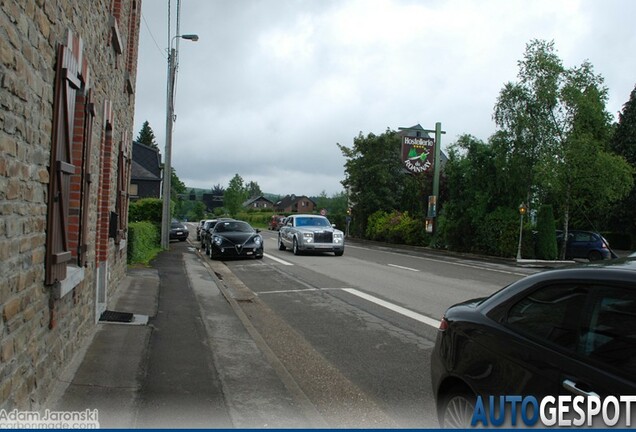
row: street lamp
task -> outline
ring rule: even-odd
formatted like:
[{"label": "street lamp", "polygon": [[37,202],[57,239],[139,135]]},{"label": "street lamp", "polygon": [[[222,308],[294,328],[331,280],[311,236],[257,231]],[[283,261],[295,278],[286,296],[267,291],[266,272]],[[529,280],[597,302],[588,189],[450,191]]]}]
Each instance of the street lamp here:
[{"label": "street lamp", "polygon": [[174,119],[174,88],[176,77],[176,71],[177,65],[175,60],[176,54],[176,49],[171,47],[175,39],[180,38],[196,42],[200,38],[195,34],[176,35],[171,39],[168,60],[167,97],[166,120],[165,157],[163,175],[163,200],[162,217],[161,240],[161,245],[163,249],[169,249],[169,235],[171,219],[170,215],[171,187],[171,174],[172,170],[171,165],[172,135],[172,131]]},{"label": "street lamp", "polygon": [[519,239],[517,255],[517,260],[521,260],[522,235],[523,231],[523,218],[527,211],[527,207],[525,203],[521,203],[518,208],[520,216],[520,224]]}]

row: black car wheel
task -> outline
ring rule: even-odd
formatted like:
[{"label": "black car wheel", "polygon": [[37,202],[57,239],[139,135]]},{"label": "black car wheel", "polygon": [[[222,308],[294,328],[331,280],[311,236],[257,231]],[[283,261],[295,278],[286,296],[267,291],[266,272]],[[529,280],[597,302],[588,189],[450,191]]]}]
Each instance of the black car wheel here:
[{"label": "black car wheel", "polygon": [[286,246],[284,245],[280,236],[279,234],[278,241],[278,249],[282,251],[286,250]]},{"label": "black car wheel", "polygon": [[471,428],[470,424],[474,413],[475,397],[467,390],[460,387],[454,387],[442,397],[438,413],[440,426],[444,428]]},{"label": "black car wheel", "polygon": [[597,261],[602,259],[602,256],[600,252],[595,250],[589,252],[588,257],[589,261]]},{"label": "black car wheel", "polygon": [[300,249],[299,251],[298,244],[296,238],[294,238],[293,241],[293,245],[292,250],[294,255],[299,255],[300,253]]},{"label": "black car wheel", "polygon": [[344,254],[344,250],[338,250],[340,251],[336,251],[334,252],[335,256],[342,256]]}]

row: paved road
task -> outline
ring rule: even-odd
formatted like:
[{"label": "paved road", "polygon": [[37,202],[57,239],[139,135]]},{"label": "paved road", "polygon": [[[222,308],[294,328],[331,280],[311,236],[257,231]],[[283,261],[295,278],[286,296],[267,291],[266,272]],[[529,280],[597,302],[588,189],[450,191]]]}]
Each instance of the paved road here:
[{"label": "paved road", "polygon": [[487,295],[509,283],[535,271],[500,262],[489,262],[383,247],[348,244],[344,257],[335,257],[331,254],[298,256],[277,249],[275,233],[264,231],[266,254],[264,260],[208,261],[217,274],[226,273],[226,278],[237,278],[227,283],[246,299],[239,303],[266,344],[331,427],[437,427],[430,384],[429,358],[434,342],[440,317],[449,305],[465,299]]}]

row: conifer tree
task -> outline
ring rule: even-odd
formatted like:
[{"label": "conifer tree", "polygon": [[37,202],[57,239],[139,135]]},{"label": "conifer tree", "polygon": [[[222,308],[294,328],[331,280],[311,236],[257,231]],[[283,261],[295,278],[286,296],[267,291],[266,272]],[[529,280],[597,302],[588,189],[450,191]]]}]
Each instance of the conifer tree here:
[{"label": "conifer tree", "polygon": [[149,146],[158,149],[158,147],[154,133],[152,129],[149,125],[149,121],[145,121],[143,124],[138,136],[135,141]]}]

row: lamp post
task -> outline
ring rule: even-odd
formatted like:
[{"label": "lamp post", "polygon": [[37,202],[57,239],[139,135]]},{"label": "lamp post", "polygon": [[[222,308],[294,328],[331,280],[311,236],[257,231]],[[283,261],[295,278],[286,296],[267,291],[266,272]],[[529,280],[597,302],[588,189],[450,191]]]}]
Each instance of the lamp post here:
[{"label": "lamp post", "polygon": [[527,211],[527,207],[525,203],[521,203],[518,208],[520,216],[520,224],[519,239],[517,255],[517,260],[521,260],[521,250],[522,242],[523,222],[523,218]]},{"label": "lamp post", "polygon": [[197,42],[198,41],[198,34],[175,35],[171,40],[168,63],[166,122],[165,155],[163,174],[163,198],[162,217],[161,240],[161,246],[164,250],[169,248],[169,235],[171,219],[170,211],[171,193],[171,174],[172,170],[171,165],[172,133],[174,118],[174,86],[176,78],[176,50],[171,46],[175,39],[180,38]]}]

